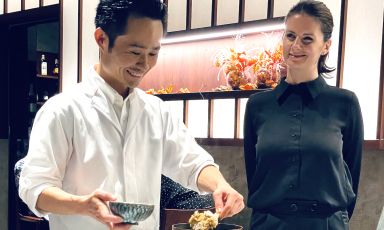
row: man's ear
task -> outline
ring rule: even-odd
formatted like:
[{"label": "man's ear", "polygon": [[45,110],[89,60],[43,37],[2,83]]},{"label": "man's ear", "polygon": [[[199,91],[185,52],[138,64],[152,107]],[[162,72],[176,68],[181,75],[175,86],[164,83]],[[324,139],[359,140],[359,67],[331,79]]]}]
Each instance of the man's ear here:
[{"label": "man's ear", "polygon": [[95,30],[94,35],[95,40],[99,47],[101,53],[108,50],[108,46],[109,42],[107,34],[99,27]]}]

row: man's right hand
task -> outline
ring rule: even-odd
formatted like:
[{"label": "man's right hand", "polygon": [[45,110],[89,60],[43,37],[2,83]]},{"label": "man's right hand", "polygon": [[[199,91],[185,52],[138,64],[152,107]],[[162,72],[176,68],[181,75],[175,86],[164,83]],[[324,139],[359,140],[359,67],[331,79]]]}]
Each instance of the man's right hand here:
[{"label": "man's right hand", "polygon": [[124,220],[121,217],[111,214],[108,204],[109,201],[115,201],[116,197],[113,195],[104,191],[96,190],[88,195],[79,196],[68,193],[57,187],[48,187],[42,191],[37,200],[36,209],[41,211],[65,215],[84,215],[92,217],[102,223],[107,225],[110,229],[119,230],[127,230],[131,226],[120,223]]},{"label": "man's right hand", "polygon": [[[99,190],[97,190],[90,194],[91,195],[84,196],[80,199],[82,204],[83,209],[81,210],[81,214],[90,216],[94,218],[100,222],[108,225],[112,229],[129,229],[127,228],[120,228],[118,224],[122,222],[123,220],[121,217],[113,215],[110,211],[107,203],[110,201],[115,201],[116,197],[109,193]],[[123,225],[126,226],[128,225]]]}]

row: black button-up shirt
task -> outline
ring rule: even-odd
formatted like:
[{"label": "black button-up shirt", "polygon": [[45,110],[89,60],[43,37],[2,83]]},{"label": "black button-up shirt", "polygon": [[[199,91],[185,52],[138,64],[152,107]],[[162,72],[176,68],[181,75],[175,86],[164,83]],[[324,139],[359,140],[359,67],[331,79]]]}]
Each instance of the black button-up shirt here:
[{"label": "black button-up shirt", "polygon": [[248,206],[257,210],[267,209],[286,200],[305,200],[316,201],[336,209],[347,209],[351,217],[355,204],[360,172],[363,137],[363,125],[361,112],[358,100],[354,93],[344,89],[328,86],[321,76],[312,81],[290,86],[283,78],[279,85],[273,90],[252,95],[248,101],[245,114],[244,129],[244,153],[249,193]]}]

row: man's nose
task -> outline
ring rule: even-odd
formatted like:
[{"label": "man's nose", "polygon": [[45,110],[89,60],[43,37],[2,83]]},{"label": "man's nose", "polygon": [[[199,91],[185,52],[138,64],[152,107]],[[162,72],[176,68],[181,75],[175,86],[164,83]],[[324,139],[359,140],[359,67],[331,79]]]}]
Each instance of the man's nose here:
[{"label": "man's nose", "polygon": [[141,66],[146,67],[144,68],[148,67],[148,58],[146,54],[142,54],[144,55],[141,55],[137,64],[139,64]]}]

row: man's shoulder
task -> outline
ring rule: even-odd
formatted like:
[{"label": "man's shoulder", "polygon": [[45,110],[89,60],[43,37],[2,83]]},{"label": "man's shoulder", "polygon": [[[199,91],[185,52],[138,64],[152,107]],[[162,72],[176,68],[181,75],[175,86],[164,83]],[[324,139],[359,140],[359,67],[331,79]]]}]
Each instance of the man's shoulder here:
[{"label": "man's shoulder", "polygon": [[83,90],[82,86],[81,84],[77,84],[77,85],[70,89],[66,91],[62,92],[59,93],[50,98],[43,106],[44,109],[47,110],[59,112],[63,112],[72,108],[76,106],[82,106],[80,105],[84,103],[81,101],[88,100],[85,98],[88,98]]},{"label": "man's shoulder", "polygon": [[147,104],[154,106],[158,106],[160,104],[164,103],[164,101],[158,97],[157,96],[145,93],[144,91],[138,88],[135,88],[135,92],[138,97]]}]

